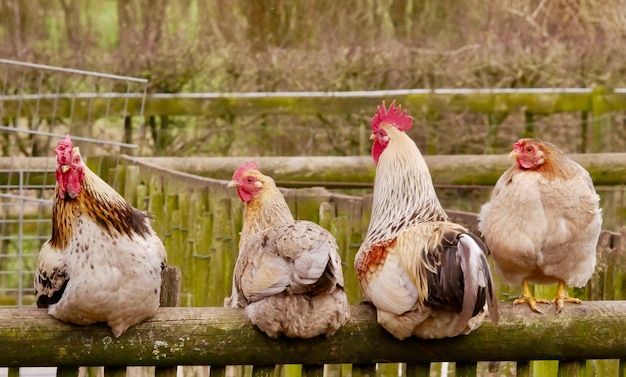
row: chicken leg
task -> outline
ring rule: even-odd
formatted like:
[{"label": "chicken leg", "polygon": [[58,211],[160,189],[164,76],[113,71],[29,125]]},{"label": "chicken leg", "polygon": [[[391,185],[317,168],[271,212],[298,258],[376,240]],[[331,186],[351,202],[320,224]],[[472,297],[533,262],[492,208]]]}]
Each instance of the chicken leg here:
[{"label": "chicken leg", "polygon": [[556,295],[553,301],[556,303],[557,307],[556,313],[560,313],[562,310],[565,302],[575,303],[578,304],[582,304],[581,299],[569,297],[566,285],[564,281],[560,280],[559,279],[558,283]]},{"label": "chicken leg", "polygon": [[[517,299],[513,301],[513,305],[521,304],[526,302],[533,311],[539,313],[543,312],[537,307],[537,303],[541,303],[548,304],[551,302],[545,299],[536,298],[531,294],[528,282],[525,278],[522,283],[522,292],[521,296]],[[568,292],[565,292],[566,297]],[[558,298],[558,291],[557,296]]]}]

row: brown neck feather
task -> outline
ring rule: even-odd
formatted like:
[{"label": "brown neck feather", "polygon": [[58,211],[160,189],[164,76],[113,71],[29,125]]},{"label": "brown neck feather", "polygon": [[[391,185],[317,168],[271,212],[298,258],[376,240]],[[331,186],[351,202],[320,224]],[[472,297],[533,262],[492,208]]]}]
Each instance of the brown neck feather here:
[{"label": "brown neck feather", "polygon": [[135,234],[145,238],[152,231],[146,221],[149,215],[132,207],[114,190],[92,172],[86,169],[83,188],[76,199],[60,197],[57,185],[56,198],[53,206],[52,221],[52,236],[50,240],[51,246],[63,248],[67,246],[78,223],[78,219],[81,214],[88,216],[93,220],[105,231],[112,236],[126,236],[132,238]]}]

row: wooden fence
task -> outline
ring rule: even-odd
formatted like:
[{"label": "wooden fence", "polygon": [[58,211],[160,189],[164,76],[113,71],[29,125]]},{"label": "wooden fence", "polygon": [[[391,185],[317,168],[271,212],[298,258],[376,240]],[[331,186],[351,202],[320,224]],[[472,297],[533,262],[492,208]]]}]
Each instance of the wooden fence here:
[{"label": "wooden fence", "polygon": [[[224,297],[230,294],[232,271],[236,259],[243,214],[243,205],[234,190],[226,187],[227,181],[203,177],[171,170],[145,162],[129,159],[109,169],[109,182],[115,182],[116,189],[138,208],[146,209],[155,214],[155,229],[162,237],[168,251],[170,264],[180,267],[184,276],[181,293],[182,306],[221,306]],[[363,299],[353,269],[354,257],[367,230],[371,208],[371,195],[354,196],[332,192],[320,187],[294,189],[283,189],[283,193],[295,217],[316,222],[331,231],[337,240],[344,265],[347,292],[352,304],[357,304]],[[603,231],[598,248],[599,263],[594,278],[583,292],[578,292],[582,297],[595,300],[625,298],[622,287],[626,288],[621,282],[626,276],[622,271],[626,271],[626,251],[620,254],[617,250],[620,246],[618,233]],[[475,214],[455,211],[450,211],[452,218],[464,224],[478,234]],[[508,287],[500,286],[499,292],[510,292]],[[519,287],[515,287],[512,293],[516,294]]]},{"label": "wooden fence", "polygon": [[[526,127],[532,129],[533,115],[542,115],[558,113],[580,113],[583,139],[583,152],[603,152],[611,142],[606,133],[612,122],[609,113],[626,111],[626,89],[599,86],[592,88],[464,89],[418,89],[339,92],[281,92],[259,93],[157,93],[149,95],[144,101],[141,94],[112,93],[75,93],[19,95],[0,95],[0,116],[6,119],[25,117],[48,118],[52,117],[69,118],[76,124],[81,120],[95,120],[108,114],[125,114],[130,117],[143,114],[149,116],[167,116],[176,115],[225,117],[267,114],[295,115],[299,116],[325,114],[371,114],[382,99],[395,99],[406,107],[427,113],[433,113],[445,111],[460,112],[466,111],[487,114],[503,120],[507,114],[521,111],[525,113]],[[590,137],[588,143],[586,135],[589,131]]]},{"label": "wooden fence", "polygon": [[[544,315],[533,314],[524,306],[512,307],[507,297],[519,294],[519,287],[508,287],[497,281],[497,288],[501,301],[502,324],[495,328],[488,324],[470,336],[438,341],[411,340],[400,342],[393,339],[377,325],[371,308],[360,304],[363,298],[352,267],[355,254],[365,234],[371,209],[371,197],[340,194],[322,188],[284,189],[283,193],[296,217],[317,222],[331,231],[337,239],[344,265],[346,288],[353,311],[353,319],[335,337],[307,341],[267,339],[249,324],[241,312],[221,307],[225,296],[230,294],[232,273],[242,224],[243,206],[233,190],[226,187],[227,181],[201,177],[168,169],[149,161],[127,158],[120,162],[116,159],[88,160],[89,164],[103,167],[101,175],[138,208],[151,211],[156,217],[154,228],[162,238],[168,251],[169,265],[178,267],[182,273],[179,303],[185,308],[162,308],[155,318],[132,329],[120,339],[113,339],[105,327],[94,326],[86,328],[66,325],[47,317],[43,311],[34,309],[0,309],[0,342],[7,351],[0,353],[0,366],[61,366],[60,373],[74,373],[77,365],[108,365],[113,376],[127,365],[151,365],[165,368],[160,375],[167,375],[175,365],[212,365],[211,373],[219,377],[225,373],[224,366],[232,364],[258,365],[252,370],[255,376],[271,376],[275,364],[304,364],[306,374],[321,375],[321,364],[354,364],[347,372],[341,366],[336,375],[397,375],[398,362],[408,363],[403,375],[427,376],[430,362],[457,361],[457,376],[515,375],[515,368],[506,363],[490,365],[488,361],[516,361],[518,375],[542,375],[539,362],[530,360],[559,360],[558,375],[575,375],[586,369],[587,376],[622,376],[626,370],[626,338],[621,334],[626,327],[626,303],[619,301],[625,298],[626,228],[619,233],[603,231],[598,246],[598,267],[587,287],[571,292],[578,297],[592,301],[580,306],[568,305],[564,313],[557,315],[548,309]],[[452,217],[477,232],[475,214],[450,211]],[[535,294],[547,296],[554,293],[554,287],[535,287]]]}]

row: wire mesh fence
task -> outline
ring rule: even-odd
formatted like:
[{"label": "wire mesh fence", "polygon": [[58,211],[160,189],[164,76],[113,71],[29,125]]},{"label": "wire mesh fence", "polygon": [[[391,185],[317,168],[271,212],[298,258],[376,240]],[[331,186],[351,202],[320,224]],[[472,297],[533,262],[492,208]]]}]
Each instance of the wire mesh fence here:
[{"label": "wire mesh fence", "polygon": [[[19,307],[34,305],[33,278],[39,247],[51,236],[51,207],[55,185],[55,164],[52,152],[58,141],[70,133],[74,142],[80,145],[83,157],[105,153],[118,155],[120,150],[130,154],[138,147],[134,144],[116,141],[124,138],[123,132],[129,100],[138,100],[145,104],[147,80],[135,78],[0,59],[0,144],[3,163],[0,168],[0,306]],[[92,170],[99,174],[99,166],[91,166]],[[61,105],[60,98],[67,99],[62,103],[71,105]]]}]

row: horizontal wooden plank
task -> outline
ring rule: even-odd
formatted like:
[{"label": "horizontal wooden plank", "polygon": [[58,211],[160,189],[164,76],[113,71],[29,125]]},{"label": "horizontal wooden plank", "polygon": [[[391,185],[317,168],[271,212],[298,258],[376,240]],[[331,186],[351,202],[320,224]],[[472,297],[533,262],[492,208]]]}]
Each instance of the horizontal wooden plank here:
[{"label": "horizontal wooden plank", "polygon": [[626,337],[622,336],[626,323],[626,301],[594,301],[580,305],[568,304],[562,313],[556,315],[554,306],[546,307],[543,314],[534,313],[525,305],[502,304],[500,308],[501,323],[495,328],[488,321],[479,329],[468,336],[439,340],[424,340],[413,338],[402,341],[396,340],[376,323],[374,309],[368,304],[353,306],[351,320],[333,336],[305,340],[281,338],[271,340],[251,325],[241,310],[215,307],[195,308],[161,308],[153,319],[129,329],[126,334],[116,339],[105,326],[73,326],[58,321],[47,315],[44,309],[0,309],[0,342],[4,350],[0,355],[0,366],[145,365],[169,366],[180,365],[214,365],[247,364],[262,365],[295,363],[299,364],[397,362],[422,363],[436,361],[457,361],[464,362],[498,360],[587,359],[626,359]]},{"label": "horizontal wooden plank", "polygon": [[[167,157],[155,158],[130,158],[134,161],[211,178],[229,180],[239,165],[245,161],[252,159],[258,162],[262,171],[275,178],[281,187],[298,187],[316,185],[330,187],[356,187],[371,186],[375,175],[375,166],[370,156],[300,156],[298,157],[207,157],[171,158]],[[507,155],[437,155],[435,156],[424,156],[435,185],[494,185],[501,174],[514,163]],[[617,185],[626,183],[626,153],[604,153],[602,154],[569,154],[573,159],[589,170],[595,185]]]},{"label": "horizontal wooden plank", "polygon": [[[129,161],[216,179],[230,180],[233,173],[242,162],[252,159],[258,162],[262,171],[275,178],[281,187],[291,187],[324,186],[329,187],[368,187],[372,185],[375,174],[375,166],[370,156],[301,156],[297,157],[148,157],[136,158],[126,157]],[[513,161],[505,155],[439,155],[424,157],[436,185],[494,185],[502,173],[512,165]],[[608,186],[626,184],[626,153],[603,153],[599,154],[570,154],[572,158],[588,169],[595,184]],[[49,172],[38,175],[37,169],[55,169],[55,158],[0,158],[0,184],[5,185],[9,177],[17,184],[19,176],[15,173],[3,173],[2,170],[28,169],[30,184],[54,184],[54,175]]]},{"label": "horizontal wooden plank", "polygon": [[[252,159],[258,162],[263,172],[274,177],[282,187],[296,187],[316,185],[332,187],[350,186],[355,187],[372,185],[375,174],[375,166],[370,156],[302,156],[300,157],[207,157],[171,158],[167,157],[155,158],[130,158],[131,161],[213,178],[227,180],[231,179],[233,173],[242,162]],[[424,156],[435,185],[494,185],[502,173],[512,165],[513,160],[504,155],[439,155],[435,156]],[[626,183],[626,153],[612,153],[608,154],[570,154],[573,159],[589,170],[595,185],[613,185]]]},{"label": "horizontal wooden plank", "polygon": [[8,95],[0,97],[3,116],[71,117],[75,119],[93,119],[115,114],[140,115],[142,108],[145,115],[238,116],[265,114],[300,115],[331,114],[370,114],[383,98],[389,101],[395,99],[414,113],[438,110],[457,111],[469,111],[487,113],[503,113],[522,110],[540,114],[564,112],[593,111],[594,107],[600,106],[602,111],[618,111],[626,109],[626,95],[623,91],[582,88],[561,89],[557,88],[530,88],[525,89],[421,89],[339,92],[200,93],[157,93],[148,95],[144,100],[141,93],[79,93]]}]

